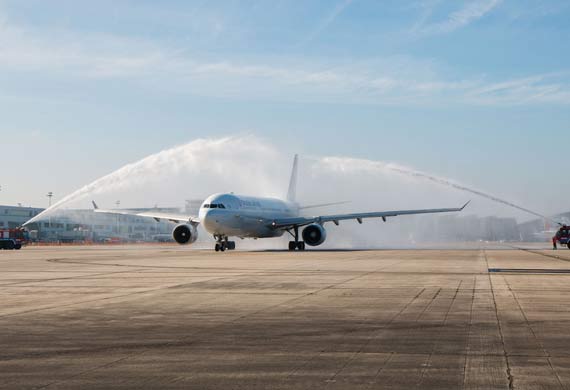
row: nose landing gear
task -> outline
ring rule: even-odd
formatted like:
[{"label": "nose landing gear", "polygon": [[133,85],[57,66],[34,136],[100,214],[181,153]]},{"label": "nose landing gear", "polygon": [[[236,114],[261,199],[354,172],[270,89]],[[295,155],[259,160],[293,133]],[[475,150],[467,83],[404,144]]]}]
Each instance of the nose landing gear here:
[{"label": "nose landing gear", "polygon": [[235,241],[229,241],[227,236],[214,236],[217,242],[216,241],[215,247],[215,251],[218,252],[220,251],[223,252],[226,250],[235,250],[236,246]]}]

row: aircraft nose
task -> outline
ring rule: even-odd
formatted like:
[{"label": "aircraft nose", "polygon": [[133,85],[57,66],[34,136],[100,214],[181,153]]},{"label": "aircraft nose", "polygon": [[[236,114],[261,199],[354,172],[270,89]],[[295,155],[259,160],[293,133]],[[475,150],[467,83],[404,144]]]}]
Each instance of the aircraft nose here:
[{"label": "aircraft nose", "polygon": [[207,231],[211,233],[215,230],[217,226],[216,213],[214,210],[208,210],[203,213],[201,220],[201,222],[203,226]]}]

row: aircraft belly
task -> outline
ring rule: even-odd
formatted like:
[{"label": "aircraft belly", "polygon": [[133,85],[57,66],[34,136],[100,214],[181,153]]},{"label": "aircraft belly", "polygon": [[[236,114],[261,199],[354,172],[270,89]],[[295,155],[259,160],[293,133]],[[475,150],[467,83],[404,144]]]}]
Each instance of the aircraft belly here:
[{"label": "aircraft belly", "polygon": [[258,219],[240,218],[233,215],[221,216],[223,215],[217,215],[215,222],[213,221],[204,226],[209,233],[219,235],[253,238],[263,238],[278,237],[283,235],[283,231],[274,229],[268,226],[262,221]]},{"label": "aircraft belly", "polygon": [[228,227],[224,229],[224,234],[230,236],[234,236],[252,238],[259,238],[280,237],[283,233],[282,231],[269,228],[265,226],[253,225],[238,227]]}]

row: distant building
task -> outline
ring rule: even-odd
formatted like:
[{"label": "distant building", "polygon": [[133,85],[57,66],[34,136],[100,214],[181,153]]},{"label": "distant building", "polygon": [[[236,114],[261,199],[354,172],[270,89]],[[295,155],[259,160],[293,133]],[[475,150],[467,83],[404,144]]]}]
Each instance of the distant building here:
[{"label": "distant building", "polygon": [[189,215],[197,216],[200,208],[203,202],[203,200],[199,200],[193,199],[195,200],[186,200],[185,207],[185,213]]},{"label": "distant building", "polygon": [[[171,234],[174,224],[165,220],[157,221],[151,218],[122,215],[106,214],[83,209],[85,210],[60,210],[54,215],[36,223],[31,224],[26,227],[34,240],[45,241],[59,241],[70,242],[93,241],[97,242],[109,239],[118,239],[122,241],[150,241],[163,240]],[[0,228],[17,228],[44,210],[40,208],[11,206],[0,206]],[[179,208],[156,208],[151,210],[168,213],[180,213]],[[134,212],[148,211],[150,209],[130,209]]]},{"label": "distant building", "polygon": [[45,209],[39,208],[16,206],[6,206],[0,205],[0,228],[15,228],[20,226],[27,221],[42,212]]},{"label": "distant building", "polygon": [[520,234],[516,219],[512,218],[502,218],[491,216],[482,218],[475,215],[425,215],[408,218],[402,218],[398,221],[403,236],[412,234],[415,242],[473,242],[481,240],[486,241],[520,241]]}]

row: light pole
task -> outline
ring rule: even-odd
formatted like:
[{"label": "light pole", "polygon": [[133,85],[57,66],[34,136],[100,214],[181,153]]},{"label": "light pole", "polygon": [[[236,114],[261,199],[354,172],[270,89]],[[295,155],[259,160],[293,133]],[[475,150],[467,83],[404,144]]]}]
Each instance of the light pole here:
[{"label": "light pole", "polygon": [[[119,214],[117,214],[116,218],[117,236],[121,235],[120,234],[119,216]],[[120,200],[117,200],[115,203],[116,207],[119,208],[120,204]]]},{"label": "light pole", "polygon": [[[51,192],[48,192],[46,196],[47,196],[49,200],[49,204],[48,208],[51,208],[52,198],[54,194],[50,191]],[[51,234],[51,215],[50,213],[48,220],[49,227],[50,231],[48,234]]]}]

